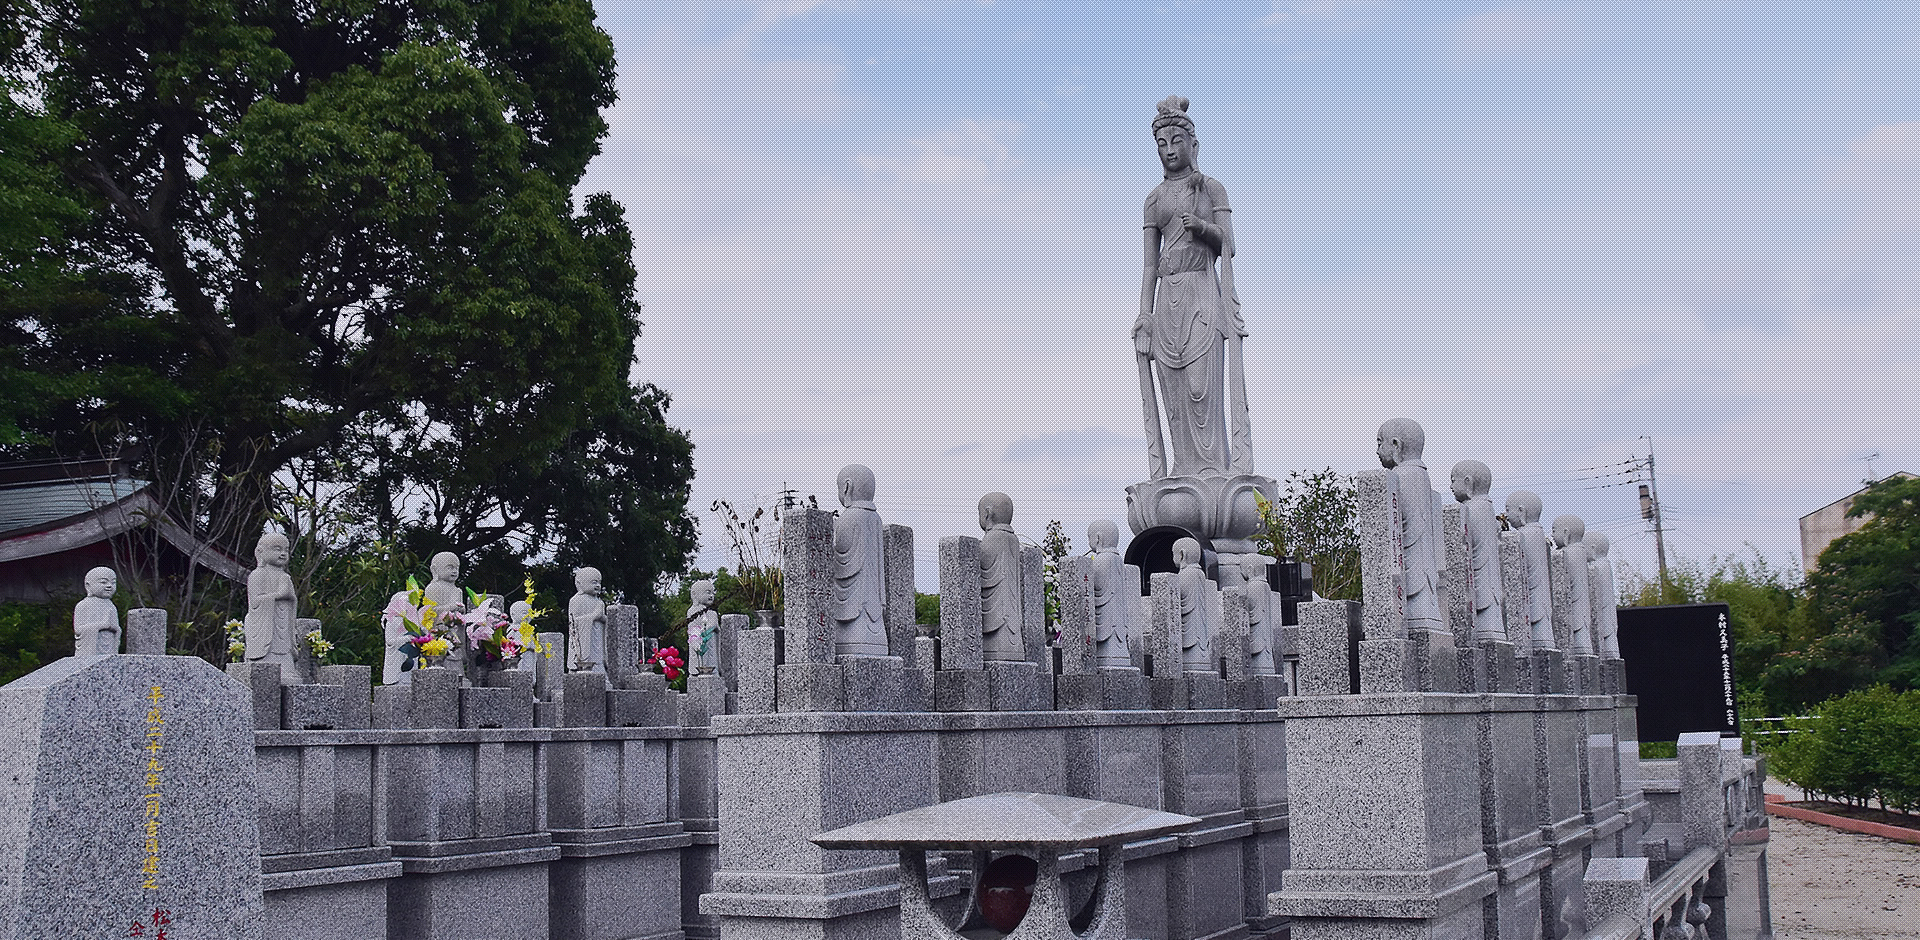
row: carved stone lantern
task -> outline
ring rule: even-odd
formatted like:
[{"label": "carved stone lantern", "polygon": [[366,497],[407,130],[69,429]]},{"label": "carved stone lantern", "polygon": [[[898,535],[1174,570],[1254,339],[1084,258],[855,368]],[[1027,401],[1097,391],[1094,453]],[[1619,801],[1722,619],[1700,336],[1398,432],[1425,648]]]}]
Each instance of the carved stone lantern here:
[{"label": "carved stone lantern", "polygon": [[[852,825],[814,836],[814,843],[830,849],[896,849],[900,851],[901,937],[963,940],[963,935],[945,923],[930,906],[926,852],[972,850],[976,889],[960,928],[980,937],[977,928],[989,927],[1012,940],[1126,940],[1125,868],[1121,849],[1127,843],[1185,830],[1201,821],[1193,817],[1120,804],[1041,793],[999,793],[937,804]],[[1087,849],[1098,849],[1099,869],[1092,897],[1081,912],[1068,911],[1068,894],[1061,878],[1061,855]],[[989,877],[989,872],[1031,873],[1031,898],[1021,918],[1017,899],[1007,899],[1008,879]],[[1000,863],[1015,855],[1032,859],[1033,867]]]}]

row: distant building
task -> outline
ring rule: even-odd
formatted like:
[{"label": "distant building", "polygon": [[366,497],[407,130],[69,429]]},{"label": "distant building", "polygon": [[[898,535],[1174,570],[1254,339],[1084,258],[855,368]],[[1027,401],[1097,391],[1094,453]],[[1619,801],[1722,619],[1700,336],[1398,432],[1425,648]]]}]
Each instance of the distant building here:
[{"label": "distant building", "polygon": [[[85,572],[96,566],[121,568],[131,561],[137,571],[180,575],[194,566],[243,584],[250,566],[197,536],[162,509],[148,482],[129,478],[116,460],[0,464],[0,601],[39,603],[54,597],[81,597]],[[120,570],[123,585],[135,573]]]},{"label": "distant building", "polygon": [[[1847,517],[1856,497],[1867,488],[1863,488],[1801,517],[1799,523],[1803,567],[1809,570],[1815,567],[1819,556],[1831,542],[1842,536],[1859,530],[1871,518],[1870,514],[1857,517]],[[1900,478],[1913,478],[1913,474],[1902,471],[1891,475]]]}]

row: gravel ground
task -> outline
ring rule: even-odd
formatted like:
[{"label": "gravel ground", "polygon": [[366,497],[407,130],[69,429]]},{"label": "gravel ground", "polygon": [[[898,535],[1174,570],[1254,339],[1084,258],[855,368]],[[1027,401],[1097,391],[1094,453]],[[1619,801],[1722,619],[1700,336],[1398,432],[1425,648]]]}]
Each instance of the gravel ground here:
[{"label": "gravel ground", "polygon": [[[1776,816],[1769,818],[1771,839],[1768,852],[1772,919],[1776,940],[1913,940],[1920,937],[1920,847]],[[1767,790],[1798,800],[1802,794],[1795,788],[1769,780]]]}]

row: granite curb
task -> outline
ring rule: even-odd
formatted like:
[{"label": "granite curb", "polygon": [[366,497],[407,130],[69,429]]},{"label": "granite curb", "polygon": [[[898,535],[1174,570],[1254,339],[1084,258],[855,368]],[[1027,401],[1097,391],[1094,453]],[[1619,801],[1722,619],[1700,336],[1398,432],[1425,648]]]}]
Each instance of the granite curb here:
[{"label": "granite curb", "polygon": [[1904,843],[1920,845],[1920,829],[1902,827],[1845,817],[1813,810],[1787,805],[1785,798],[1777,794],[1767,794],[1765,808],[1768,814],[1814,823],[1843,831],[1874,836]]}]

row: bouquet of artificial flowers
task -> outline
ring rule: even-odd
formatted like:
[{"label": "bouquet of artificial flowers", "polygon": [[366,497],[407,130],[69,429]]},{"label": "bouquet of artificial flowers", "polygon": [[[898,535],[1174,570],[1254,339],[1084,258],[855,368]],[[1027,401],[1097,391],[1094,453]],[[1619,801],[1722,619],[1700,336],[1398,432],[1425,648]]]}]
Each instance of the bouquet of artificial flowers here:
[{"label": "bouquet of artificial flowers", "polygon": [[472,590],[468,591],[470,612],[458,616],[466,626],[469,646],[475,653],[476,661],[484,665],[495,666],[516,660],[526,651],[543,652],[533,626],[533,620],[544,612],[534,608],[535,593],[529,577],[524,582],[526,610],[516,621],[497,607],[498,599],[488,595],[484,600]]},{"label": "bouquet of artificial flowers", "polygon": [[407,592],[403,598],[396,598],[383,613],[383,617],[398,618],[407,633],[399,647],[407,657],[400,667],[403,672],[416,668],[423,657],[441,657],[449,654],[453,648],[447,616],[438,610],[434,602],[426,597],[423,589],[414,576],[408,575]]}]

